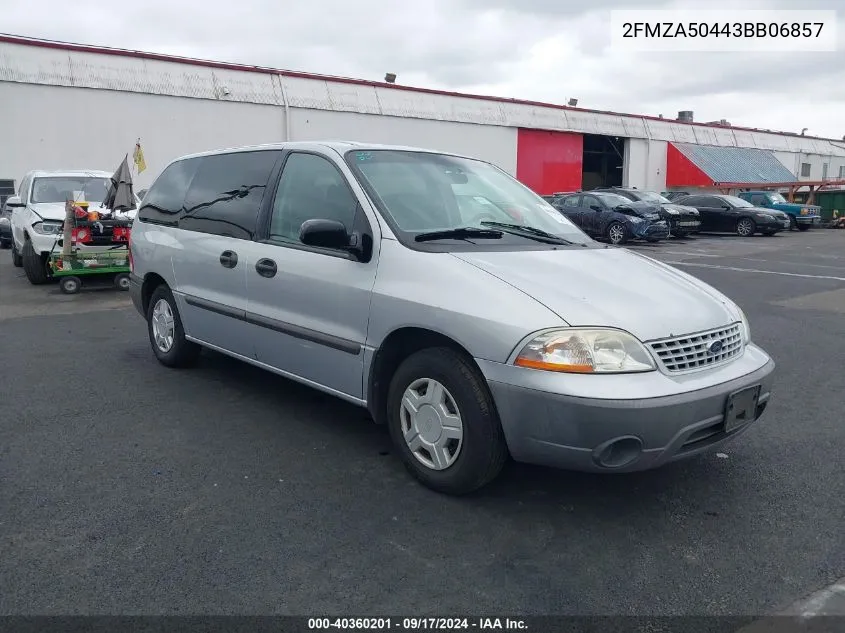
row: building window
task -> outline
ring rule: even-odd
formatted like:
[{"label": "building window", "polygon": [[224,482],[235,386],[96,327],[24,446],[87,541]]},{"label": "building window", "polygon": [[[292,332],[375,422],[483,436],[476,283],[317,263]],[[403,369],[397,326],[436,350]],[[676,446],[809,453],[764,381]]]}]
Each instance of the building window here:
[{"label": "building window", "polygon": [[828,178],[828,174],[829,164],[827,163],[823,163],[822,170],[822,180],[826,180]]},{"label": "building window", "polygon": [[838,177],[841,179],[845,179],[845,165],[841,165],[839,168],[839,173]]},{"label": "building window", "polygon": [[809,163],[802,163],[801,166],[801,177],[810,177],[811,173],[811,164]]}]

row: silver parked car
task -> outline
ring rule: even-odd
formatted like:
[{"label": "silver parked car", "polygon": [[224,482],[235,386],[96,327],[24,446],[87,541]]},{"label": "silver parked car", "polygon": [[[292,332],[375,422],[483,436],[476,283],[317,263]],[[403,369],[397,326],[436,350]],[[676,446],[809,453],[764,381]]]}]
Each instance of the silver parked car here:
[{"label": "silver parked car", "polygon": [[147,322],[153,352],[164,366],[192,364],[205,346],[367,408],[377,422],[387,424],[395,446],[410,471],[430,488],[453,494],[469,493],[494,479],[508,458],[587,472],[626,472],[651,468],[712,449],[744,432],[761,414],[769,400],[774,362],[751,341],[748,322],[738,306],[713,288],[683,272],[633,252],[593,241],[539,196],[496,167],[478,160],[418,149],[335,142],[268,145],[194,155],[173,161],[149,188],[135,221],[131,238],[132,300]]}]

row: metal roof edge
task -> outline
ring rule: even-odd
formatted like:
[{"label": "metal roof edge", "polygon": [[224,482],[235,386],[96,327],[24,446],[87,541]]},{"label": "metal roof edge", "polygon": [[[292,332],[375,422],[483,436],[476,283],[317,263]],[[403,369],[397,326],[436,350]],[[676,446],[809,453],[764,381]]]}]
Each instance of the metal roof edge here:
[{"label": "metal roof edge", "polygon": [[801,135],[796,133],[735,126],[710,125],[706,123],[681,121],[653,116],[583,108],[544,102],[458,92],[353,78],[279,69],[254,65],[215,61],[142,51],[58,41],[11,34],[0,33],[0,43],[27,45],[62,50],[129,57],[239,71],[273,74],[294,78],[311,79],[372,87],[487,101],[594,114],[599,114],[712,129],[733,130],[823,141],[833,143],[843,143],[842,139],[815,136]]}]

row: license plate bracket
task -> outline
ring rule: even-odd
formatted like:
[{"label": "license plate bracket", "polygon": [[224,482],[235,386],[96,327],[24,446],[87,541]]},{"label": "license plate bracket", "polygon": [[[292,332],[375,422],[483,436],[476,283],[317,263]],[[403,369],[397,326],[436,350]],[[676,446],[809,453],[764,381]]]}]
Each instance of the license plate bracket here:
[{"label": "license plate bracket", "polygon": [[740,427],[752,422],[756,419],[758,403],[761,389],[761,385],[755,385],[735,392],[729,395],[725,406],[724,423],[724,429],[726,433],[730,433]]}]

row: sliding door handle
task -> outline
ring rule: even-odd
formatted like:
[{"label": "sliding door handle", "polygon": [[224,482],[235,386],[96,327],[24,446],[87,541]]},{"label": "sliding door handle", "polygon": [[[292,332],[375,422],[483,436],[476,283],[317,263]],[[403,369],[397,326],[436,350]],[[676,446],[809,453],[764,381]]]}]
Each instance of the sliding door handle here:
[{"label": "sliding door handle", "polygon": [[272,259],[262,258],[255,264],[255,268],[259,275],[268,278],[274,277],[277,272],[277,265]]}]

